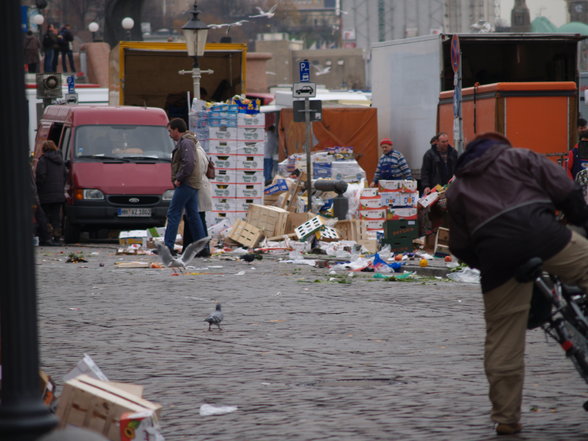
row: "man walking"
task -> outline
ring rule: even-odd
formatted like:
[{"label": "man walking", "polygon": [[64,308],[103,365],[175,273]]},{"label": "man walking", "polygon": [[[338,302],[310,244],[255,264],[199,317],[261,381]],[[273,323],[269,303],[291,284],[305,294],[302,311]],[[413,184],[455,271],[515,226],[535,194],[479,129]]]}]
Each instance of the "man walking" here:
[{"label": "man walking", "polygon": [[198,203],[198,191],[201,186],[202,176],[198,162],[198,157],[193,138],[187,135],[187,127],[185,121],[180,118],[173,118],[168,125],[168,131],[171,138],[176,142],[176,146],[172,153],[171,177],[175,190],[167,214],[167,225],[164,238],[165,244],[173,254],[179,223],[184,209],[186,210],[189,226],[195,241],[206,236],[199,214]]},{"label": "man walking", "polygon": [[588,226],[588,210],[579,187],[567,177],[565,171],[553,162],[530,150],[512,147],[508,139],[497,133],[488,133],[477,137],[468,146],[457,162],[456,178],[446,192],[450,222],[450,250],[457,257],[472,267],[480,270],[486,322],[486,336],[484,352],[484,366],[489,385],[489,395],[492,405],[491,418],[496,424],[495,430],[499,434],[514,434],[523,430],[520,423],[524,370],[525,339],[532,292],[532,282],[521,284],[514,277],[516,269],[532,257],[539,257],[544,261],[543,268],[566,282],[588,290],[588,240],[565,226],[556,219],[555,210],[561,210],[570,224]]}]

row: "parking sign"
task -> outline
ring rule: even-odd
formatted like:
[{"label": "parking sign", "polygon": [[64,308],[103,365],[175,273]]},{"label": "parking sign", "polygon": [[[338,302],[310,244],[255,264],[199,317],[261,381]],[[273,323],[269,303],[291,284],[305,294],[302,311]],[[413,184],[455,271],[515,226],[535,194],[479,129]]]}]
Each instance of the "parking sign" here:
[{"label": "parking sign", "polygon": [[308,60],[304,60],[299,62],[300,83],[301,82],[309,82],[310,80],[310,63]]}]

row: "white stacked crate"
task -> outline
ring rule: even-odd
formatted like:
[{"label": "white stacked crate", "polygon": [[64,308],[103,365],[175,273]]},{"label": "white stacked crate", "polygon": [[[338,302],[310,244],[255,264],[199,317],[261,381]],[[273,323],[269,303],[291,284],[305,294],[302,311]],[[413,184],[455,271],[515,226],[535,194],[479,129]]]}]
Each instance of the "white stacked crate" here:
[{"label": "white stacked crate", "polygon": [[215,164],[216,172],[215,178],[211,180],[211,189],[213,204],[213,210],[207,213],[207,223],[212,225],[225,219],[232,221],[245,218],[250,204],[263,204],[264,177],[263,172],[263,164],[265,137],[264,114],[246,115],[238,112],[236,105],[221,104],[213,106],[206,112],[205,120],[208,127],[208,137],[205,143],[209,156]]}]

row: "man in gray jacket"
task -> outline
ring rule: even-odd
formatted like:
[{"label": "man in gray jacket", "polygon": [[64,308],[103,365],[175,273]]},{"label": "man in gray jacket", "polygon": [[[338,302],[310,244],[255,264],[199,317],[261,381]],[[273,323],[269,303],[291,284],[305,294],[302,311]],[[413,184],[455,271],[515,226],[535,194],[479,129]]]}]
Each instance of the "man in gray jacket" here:
[{"label": "man in gray jacket", "polygon": [[198,203],[198,192],[201,186],[202,179],[193,137],[185,136],[187,129],[185,121],[180,118],[173,118],[168,125],[168,131],[171,138],[176,142],[176,146],[172,153],[171,172],[171,177],[175,190],[167,212],[167,225],[164,238],[165,245],[174,253],[174,246],[182,213],[185,208],[191,230],[195,241],[206,236],[199,214]]},{"label": "man in gray jacket", "polygon": [[520,423],[524,368],[525,335],[532,293],[532,283],[520,284],[514,278],[515,270],[533,256],[544,260],[544,270],[559,276],[562,280],[588,290],[588,240],[560,223],[555,216],[556,209],[561,210],[570,224],[588,226],[588,210],[579,187],[567,177],[564,169],[542,156],[527,149],[513,148],[507,138],[495,133],[488,133],[474,138],[457,161],[456,178],[446,192],[450,222],[450,251],[471,267],[480,269],[485,311],[486,331],[484,366],[489,385],[489,395],[492,405],[491,416],[498,434],[513,434],[523,430]]}]

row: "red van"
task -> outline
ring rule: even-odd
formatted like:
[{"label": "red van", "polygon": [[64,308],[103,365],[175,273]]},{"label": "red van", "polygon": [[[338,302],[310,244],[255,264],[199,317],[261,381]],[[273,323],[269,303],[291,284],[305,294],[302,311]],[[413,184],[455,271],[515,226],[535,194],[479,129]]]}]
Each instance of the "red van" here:
[{"label": "red van", "polygon": [[64,218],[64,238],[67,243],[79,241],[80,231],[95,231],[102,228],[119,229],[137,229],[164,225],[168,206],[173,194],[170,172],[171,153],[174,145],[167,131],[168,117],[162,109],[130,106],[112,107],[106,106],[66,105],[50,105],[46,109],[39,123],[35,143],[35,159],[42,155],[42,145],[45,140],[53,140],[59,148],[64,158],[68,172]]}]

